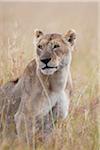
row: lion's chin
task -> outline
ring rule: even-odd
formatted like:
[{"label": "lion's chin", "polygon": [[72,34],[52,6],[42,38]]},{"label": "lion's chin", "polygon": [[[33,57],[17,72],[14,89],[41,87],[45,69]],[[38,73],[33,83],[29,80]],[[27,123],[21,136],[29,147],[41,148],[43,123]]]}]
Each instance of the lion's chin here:
[{"label": "lion's chin", "polygon": [[45,70],[41,69],[42,74],[46,75],[50,75],[54,74],[54,73],[57,69],[56,68],[52,68],[52,70],[50,67],[50,69],[46,68],[48,69],[43,69]]}]

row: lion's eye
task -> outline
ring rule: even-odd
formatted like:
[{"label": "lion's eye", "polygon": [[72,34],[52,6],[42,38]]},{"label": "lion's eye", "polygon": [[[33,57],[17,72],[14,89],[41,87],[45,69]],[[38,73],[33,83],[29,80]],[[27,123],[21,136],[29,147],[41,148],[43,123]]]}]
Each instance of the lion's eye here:
[{"label": "lion's eye", "polygon": [[58,48],[61,46],[59,44],[55,44],[53,48],[53,49]]},{"label": "lion's eye", "polygon": [[38,48],[41,49],[42,49],[42,45],[38,45]]}]

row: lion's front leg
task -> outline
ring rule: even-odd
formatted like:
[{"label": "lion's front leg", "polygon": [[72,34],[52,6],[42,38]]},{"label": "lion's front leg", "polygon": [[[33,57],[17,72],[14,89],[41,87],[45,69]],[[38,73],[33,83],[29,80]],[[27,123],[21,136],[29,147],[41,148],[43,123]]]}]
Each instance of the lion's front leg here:
[{"label": "lion's front leg", "polygon": [[[60,120],[64,120],[67,116],[69,111],[69,103],[70,101],[69,94],[64,92],[61,99],[60,98],[58,102],[57,102],[55,107],[54,110],[55,117],[59,120],[60,118]],[[57,116],[56,117],[56,115],[57,115]]]},{"label": "lion's front leg", "polygon": [[21,114],[23,113],[19,114],[17,113],[15,116],[16,128],[19,142],[22,142],[23,144],[27,144],[28,148],[30,149],[34,149],[34,145],[35,147],[34,142],[35,144],[34,140],[35,138],[34,137],[35,133],[34,135],[35,131],[35,124],[34,126],[35,123],[33,118],[31,117],[33,116],[29,116],[26,114]]},{"label": "lion's front leg", "polygon": [[59,122],[63,121],[67,117],[69,109],[69,101],[70,101],[69,97],[67,93],[63,93],[63,96],[62,94],[60,98],[59,96],[59,99],[56,103],[54,107],[53,107],[51,111],[52,111],[52,115],[51,116],[51,112],[50,112],[43,117],[44,118],[38,119],[36,120],[38,120],[37,123],[38,129],[38,133],[42,133],[42,138],[44,138],[44,140],[48,138],[51,134],[57,122]]},{"label": "lion's front leg", "polygon": [[21,142],[25,144],[27,144],[27,145],[29,149],[33,149],[34,143],[33,145],[34,140],[33,136],[35,131],[34,132],[35,128],[35,124],[34,126],[35,122],[35,117],[32,116],[35,116],[31,114],[33,113],[29,111],[27,107],[27,103],[26,103],[29,99],[29,97],[28,96],[24,94],[23,100],[22,98],[18,111],[17,110],[17,114],[16,112],[14,119],[15,117],[15,121],[17,133],[19,142]]}]

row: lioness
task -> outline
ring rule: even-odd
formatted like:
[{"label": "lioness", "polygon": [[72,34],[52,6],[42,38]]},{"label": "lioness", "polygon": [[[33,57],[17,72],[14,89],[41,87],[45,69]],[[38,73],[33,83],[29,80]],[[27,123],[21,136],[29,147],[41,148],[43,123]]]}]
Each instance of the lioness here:
[{"label": "lioness", "polygon": [[[72,52],[73,50],[76,37],[76,34],[74,30],[69,30],[66,34],[62,35],[57,33],[49,34],[43,34],[43,32],[37,29],[34,33],[34,43],[37,55],[37,58],[31,61],[26,68],[22,76],[14,83],[13,82],[13,87],[9,95],[9,99],[10,99],[12,103],[7,112],[9,117],[9,113],[11,110],[15,111],[15,115],[13,117],[15,121],[17,133],[19,138],[22,139],[24,138],[22,137],[26,137],[27,143],[30,145],[32,142],[33,135],[35,131],[34,125],[36,118],[41,118],[45,116],[46,116],[50,111],[52,116],[53,114],[52,110],[54,106],[55,107],[55,111],[57,114],[57,119],[65,119],[68,113],[69,103],[69,97],[68,93],[65,92],[66,87],[69,85],[71,89],[72,85],[70,67],[72,56]],[[14,105],[15,107],[18,102],[17,108],[12,106]],[[26,132],[22,131],[26,129]],[[9,123],[9,119],[7,119],[8,121]]]}]

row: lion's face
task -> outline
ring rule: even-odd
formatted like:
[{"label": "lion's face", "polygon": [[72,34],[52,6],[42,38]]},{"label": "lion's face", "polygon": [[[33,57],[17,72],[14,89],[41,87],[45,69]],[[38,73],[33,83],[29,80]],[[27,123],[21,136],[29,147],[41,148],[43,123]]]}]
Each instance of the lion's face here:
[{"label": "lion's face", "polygon": [[71,53],[73,46],[74,43],[73,43],[76,37],[75,34],[75,32],[69,31],[64,37],[64,35],[53,33],[55,34],[48,34],[44,35],[41,31],[36,31],[36,36],[35,34],[36,40],[36,47],[37,57],[37,61],[38,67],[42,73],[46,75],[50,75],[52,74],[61,68],[65,67],[66,65],[70,64],[71,60]]}]

